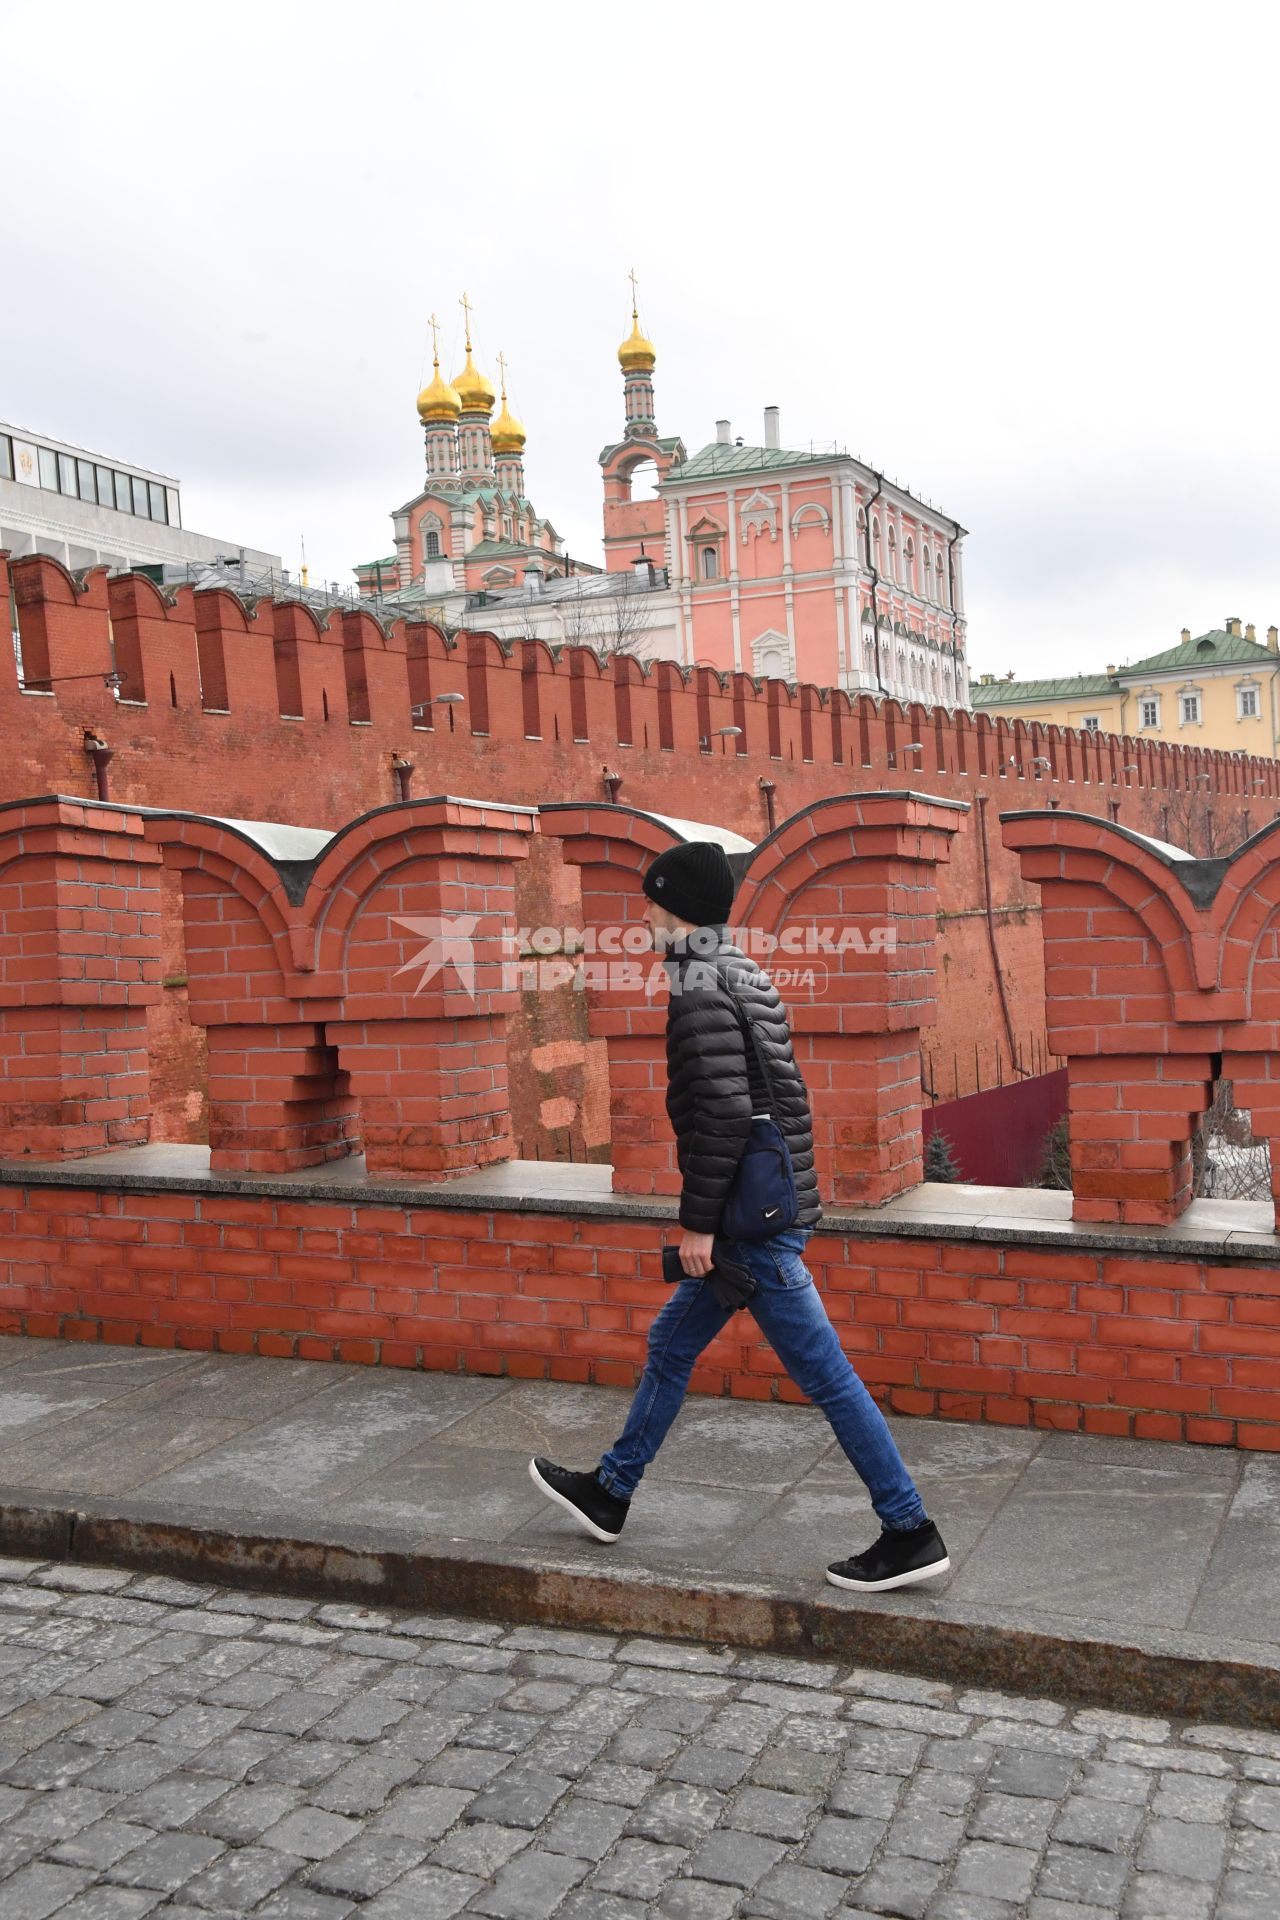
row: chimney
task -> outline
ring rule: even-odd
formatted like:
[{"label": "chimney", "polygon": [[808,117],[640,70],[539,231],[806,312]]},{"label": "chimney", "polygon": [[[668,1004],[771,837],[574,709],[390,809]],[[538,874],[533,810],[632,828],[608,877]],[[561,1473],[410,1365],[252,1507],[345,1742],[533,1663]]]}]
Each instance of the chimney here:
[{"label": "chimney", "polygon": [[718,444],[730,445],[731,437],[731,425],[729,420],[721,419],[716,421],[716,438]]},{"label": "chimney", "polygon": [[1248,623],[1245,628],[1245,633],[1244,637],[1251,642],[1256,643],[1256,628],[1254,623]]},{"label": "chimney", "polygon": [[544,568],[541,558],[531,558],[526,561],[523,572],[523,582],[533,595],[539,595],[543,592],[544,580]]},{"label": "chimney", "polygon": [[1280,653],[1280,631],[1273,625],[1267,629],[1267,647],[1273,653]]},{"label": "chimney", "polygon": [[641,555],[632,562],[632,573],[637,585],[642,588],[651,588],[654,582],[654,565],[646,556]]},{"label": "chimney", "polygon": [[1225,625],[1227,633],[1234,637],[1241,637],[1241,622],[1239,618],[1231,616],[1227,618]]},{"label": "chimney", "polygon": [[1185,627],[1181,631],[1180,637],[1182,644],[1189,644],[1191,637],[1191,633],[1189,628]]},{"label": "chimney", "polygon": [[767,406],[764,411],[764,442],[766,449],[778,449],[780,445],[780,431],[779,410],[777,406]]}]

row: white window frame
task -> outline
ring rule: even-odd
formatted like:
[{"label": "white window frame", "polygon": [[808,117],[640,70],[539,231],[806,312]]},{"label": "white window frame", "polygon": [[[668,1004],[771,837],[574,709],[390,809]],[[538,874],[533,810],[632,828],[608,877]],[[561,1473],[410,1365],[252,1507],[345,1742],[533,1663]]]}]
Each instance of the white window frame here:
[{"label": "white window frame", "polygon": [[[1203,723],[1202,695],[1199,689],[1180,693],[1178,697],[1179,705],[1179,726],[1198,725]],[[1195,707],[1193,712],[1188,711],[1189,706]]]},{"label": "white window frame", "polygon": [[1101,716],[1096,714],[1082,716],[1081,723],[1081,730],[1095,732],[1101,732]]},{"label": "white window frame", "polygon": [[[1261,710],[1260,701],[1260,688],[1255,684],[1237,686],[1237,719],[1251,719],[1260,717]],[[1246,711],[1245,703],[1246,699],[1253,701],[1253,711]]]},{"label": "white window frame", "polygon": [[[1140,695],[1140,731],[1149,728],[1159,728],[1161,722],[1160,718],[1161,698],[1158,693]],[[1153,717],[1149,720],[1145,714],[1148,707],[1153,708]]]}]

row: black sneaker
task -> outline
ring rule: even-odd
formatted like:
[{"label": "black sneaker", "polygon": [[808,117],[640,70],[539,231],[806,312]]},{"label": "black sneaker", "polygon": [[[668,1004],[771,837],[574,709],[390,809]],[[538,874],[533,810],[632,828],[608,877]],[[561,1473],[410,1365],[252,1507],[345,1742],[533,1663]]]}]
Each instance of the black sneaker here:
[{"label": "black sneaker", "polygon": [[865,1552],[829,1566],[826,1577],[830,1583],[839,1587],[867,1592],[879,1592],[927,1581],[949,1571],[951,1564],[944,1543],[933,1521],[926,1521],[913,1529],[905,1531],[885,1529],[876,1544]]},{"label": "black sneaker", "polygon": [[558,1466],[543,1457],[534,1457],[529,1466],[530,1476],[539,1490],[573,1517],[584,1530],[597,1540],[610,1543],[619,1539],[631,1502],[613,1495],[601,1486],[594,1472],[575,1472]]}]

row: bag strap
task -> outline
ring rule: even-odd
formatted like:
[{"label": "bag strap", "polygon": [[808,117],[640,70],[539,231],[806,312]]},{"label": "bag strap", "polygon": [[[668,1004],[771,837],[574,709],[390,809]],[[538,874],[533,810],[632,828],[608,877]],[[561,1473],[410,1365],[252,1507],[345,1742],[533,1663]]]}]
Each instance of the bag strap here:
[{"label": "bag strap", "polygon": [[774,1079],[753,1023],[748,1016],[741,1001],[731,985],[726,974],[717,967],[717,972],[727,994],[734,1006],[737,1017],[747,1042],[754,1054],[772,1111],[774,1122],[778,1125],[778,1103]]}]

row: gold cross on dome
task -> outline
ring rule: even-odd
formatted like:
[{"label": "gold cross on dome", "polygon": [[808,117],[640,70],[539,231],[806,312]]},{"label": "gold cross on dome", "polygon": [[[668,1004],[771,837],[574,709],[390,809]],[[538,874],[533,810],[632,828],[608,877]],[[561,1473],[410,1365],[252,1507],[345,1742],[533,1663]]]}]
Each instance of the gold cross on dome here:
[{"label": "gold cross on dome", "polygon": [[500,369],[502,398],[506,399],[506,370],[507,362],[504,354],[500,351],[496,357]]},{"label": "gold cross on dome", "polygon": [[638,319],[638,284],[636,271],[632,267],[628,277],[631,285],[633,304],[633,319]]},{"label": "gold cross on dome", "polygon": [[470,332],[470,316],[473,309],[465,290],[459,302],[464,311],[465,323],[466,346],[469,353],[472,348],[472,344]]},{"label": "gold cross on dome", "polygon": [[438,365],[438,332],[441,324],[437,316],[433,312],[428,321],[431,328],[433,337],[433,359]]}]

